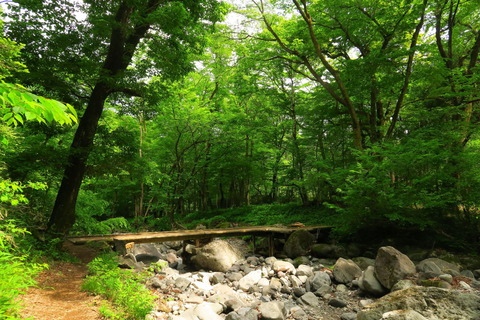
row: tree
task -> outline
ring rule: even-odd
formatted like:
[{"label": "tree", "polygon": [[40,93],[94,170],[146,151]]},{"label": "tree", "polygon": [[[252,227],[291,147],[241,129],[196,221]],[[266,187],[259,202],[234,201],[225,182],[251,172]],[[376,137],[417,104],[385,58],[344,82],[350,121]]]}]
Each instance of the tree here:
[{"label": "tree", "polygon": [[[113,92],[121,92],[132,95],[140,94],[135,90],[139,86],[135,71],[150,73],[160,73],[167,77],[180,76],[192,67],[187,55],[202,49],[202,35],[212,28],[208,23],[217,21],[223,13],[219,2],[207,0],[202,2],[184,2],[151,0],[147,1],[85,1],[85,5],[81,8],[88,18],[87,26],[75,31],[74,48],[70,48],[67,41],[66,47],[78,53],[92,52],[96,57],[103,61],[101,65],[95,65],[87,58],[89,70],[91,90],[87,89],[88,95],[86,107],[74,137],[64,175],[48,225],[52,232],[67,233],[75,221],[75,204],[85,171],[87,159],[92,147],[95,134],[106,100]],[[38,14],[29,14],[24,18],[19,20],[31,24],[46,19],[53,24],[52,28],[65,37],[69,30],[60,33],[62,26],[54,23],[60,19],[46,10],[54,7],[57,14],[62,17],[74,15],[74,6],[69,1],[49,1],[43,4],[19,1],[25,7],[15,8],[19,12],[34,12]],[[49,44],[58,43],[59,36],[53,35]],[[90,31],[94,34],[81,34],[78,30]],[[52,35],[51,28],[47,28],[47,34]],[[69,74],[69,70],[61,70]]]}]

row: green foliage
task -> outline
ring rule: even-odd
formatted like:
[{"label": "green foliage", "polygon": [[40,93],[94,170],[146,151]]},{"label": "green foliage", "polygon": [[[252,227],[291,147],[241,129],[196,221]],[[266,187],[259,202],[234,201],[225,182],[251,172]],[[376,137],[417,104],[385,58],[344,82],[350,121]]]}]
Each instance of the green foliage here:
[{"label": "green foliage", "polygon": [[19,240],[28,232],[23,228],[17,227],[15,221],[10,219],[6,219],[0,214],[0,268],[1,272],[0,281],[0,318],[7,320],[19,319],[17,312],[21,308],[17,299],[20,294],[24,293],[27,288],[36,284],[35,277],[46,265],[42,264],[32,263],[30,258],[21,252],[25,249],[18,246]]},{"label": "green foliage", "polygon": [[52,99],[48,99],[34,94],[30,92],[22,85],[6,83],[2,81],[0,84],[0,117],[2,121],[11,126],[15,126],[22,124],[26,121],[36,121],[42,123],[50,123],[55,122],[64,125],[71,125],[77,123],[77,115],[75,110],[71,105],[62,103]]},{"label": "green foliage", "polygon": [[89,274],[82,286],[83,290],[103,297],[109,300],[114,307],[114,309],[106,307],[103,308],[104,312],[104,316],[109,316],[109,319],[122,319],[131,320],[144,319],[147,314],[153,309],[155,297],[139,282],[141,277],[129,270],[125,270],[118,268],[118,263],[115,255],[113,253],[102,255],[96,258],[88,265],[89,269]]},{"label": "green foliage", "polygon": [[251,206],[247,206],[229,209],[214,210],[203,212],[195,212],[188,215],[183,220],[187,226],[192,227],[199,224],[203,224],[210,227],[212,222],[223,221],[227,221],[241,224],[260,225],[269,225],[278,224],[287,225],[291,223],[300,222],[307,225],[322,224],[326,222],[330,214],[329,211],[323,208],[314,206],[303,206],[296,203],[288,204],[259,205]]}]

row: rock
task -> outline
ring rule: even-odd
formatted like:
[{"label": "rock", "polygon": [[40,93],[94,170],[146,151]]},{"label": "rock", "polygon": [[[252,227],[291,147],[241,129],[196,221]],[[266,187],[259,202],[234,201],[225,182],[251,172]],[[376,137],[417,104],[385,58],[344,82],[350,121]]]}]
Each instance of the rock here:
[{"label": "rock", "polygon": [[192,282],[191,280],[183,277],[178,277],[175,281],[175,285],[178,289],[183,290],[185,290]]},{"label": "rock", "polygon": [[293,260],[293,264],[296,268],[297,267],[301,265],[306,265],[310,264],[310,259],[308,257],[304,256],[301,256],[296,258]]},{"label": "rock", "polygon": [[336,308],[343,308],[347,306],[347,304],[346,302],[342,300],[337,298],[332,298],[328,303],[328,305],[332,306]]},{"label": "rock", "polygon": [[272,290],[279,291],[281,290],[282,284],[278,278],[272,278],[271,277],[269,286],[270,286]]},{"label": "rock", "polygon": [[263,287],[269,286],[270,282],[270,280],[266,278],[264,278],[262,277],[258,282],[258,284],[257,282],[258,287],[262,288]]},{"label": "rock", "polygon": [[307,280],[307,283],[309,283],[310,290],[307,289],[307,291],[311,291],[313,292],[317,291],[320,288],[324,286],[330,286],[331,284],[331,279],[329,275],[325,272],[321,271],[316,271],[313,276]]},{"label": "rock", "polygon": [[218,314],[222,313],[223,309],[222,305],[215,303],[205,302],[195,307],[194,312],[194,314],[198,319],[203,320],[223,320],[223,318]]},{"label": "rock", "polygon": [[226,272],[237,261],[244,258],[240,251],[236,249],[232,246],[226,241],[222,240],[214,240],[198,250],[196,255],[192,257],[192,262],[194,262],[197,266],[214,271]]},{"label": "rock", "polygon": [[392,288],[391,291],[396,291],[405,289],[416,286],[416,284],[414,281],[406,279],[407,280],[401,280],[396,283]]},{"label": "rock", "polygon": [[211,279],[211,283],[214,284],[222,283],[225,279],[225,274],[221,272],[216,272],[212,275]]},{"label": "rock", "polygon": [[363,270],[366,270],[368,266],[374,266],[375,264],[375,260],[370,258],[364,257],[356,257],[351,259]]},{"label": "rock", "polygon": [[439,275],[443,273],[441,269],[438,267],[436,263],[432,261],[428,261],[424,260],[418,264],[416,268],[418,272],[428,273],[432,273],[433,278],[434,277]]},{"label": "rock", "polygon": [[352,260],[347,260],[343,258],[339,258],[334,265],[333,274],[334,277],[337,282],[345,284],[351,283],[352,280],[361,276],[362,272],[359,266],[355,264]]},{"label": "rock", "polygon": [[273,265],[274,262],[277,261],[277,258],[272,256],[270,257],[265,258],[265,264],[267,265],[271,265],[269,266]]},{"label": "rock", "polygon": [[357,314],[355,313],[350,312],[348,313],[343,313],[340,317],[341,320],[356,320],[357,318]]},{"label": "rock", "polygon": [[315,307],[319,306],[319,299],[316,295],[311,292],[307,292],[299,298],[299,302],[304,305]]},{"label": "rock", "polygon": [[391,246],[379,248],[375,262],[375,275],[381,284],[388,289],[391,289],[396,282],[416,273],[416,268],[412,261],[405,255]]},{"label": "rock", "polygon": [[387,312],[383,314],[382,319],[383,320],[413,320],[429,320],[417,312],[413,310],[395,310],[393,311]]},{"label": "rock", "polygon": [[417,269],[420,271],[424,271],[424,269],[431,265],[431,263],[435,264],[441,271],[441,273],[448,273],[450,274],[452,269],[455,272],[459,272],[460,270],[459,266],[455,264],[446,261],[438,258],[430,258],[422,260],[420,263],[417,264]]},{"label": "rock", "polygon": [[419,285],[426,287],[434,287],[446,289],[450,289],[451,287],[451,285],[449,283],[442,280],[434,279],[425,279],[427,280],[423,280],[419,281]]},{"label": "rock", "polygon": [[302,230],[297,230],[290,235],[287,240],[284,246],[284,250],[286,255],[291,258],[294,258],[306,255],[309,251],[315,240],[315,236],[308,231],[301,229]]},{"label": "rock", "polygon": [[338,292],[343,293],[348,291],[348,287],[347,286],[343,284],[340,284],[336,286],[335,291]]},{"label": "rock", "polygon": [[361,276],[358,280],[358,284],[361,289],[365,292],[371,294],[375,296],[380,296],[386,293],[387,291],[383,286],[377,279],[375,274],[374,267],[370,266],[364,271],[363,271]]},{"label": "rock", "polygon": [[273,263],[272,268],[273,270],[278,273],[278,272],[291,273],[295,274],[296,270],[292,263],[286,261],[278,260],[277,260]]},{"label": "rock", "polygon": [[306,292],[306,290],[302,287],[298,287],[293,289],[293,293],[296,297],[300,297],[304,295]]},{"label": "rock", "polygon": [[296,270],[296,275],[299,276],[305,276],[309,277],[313,275],[313,271],[312,267],[307,265],[302,264],[298,266]]},{"label": "rock", "polygon": [[342,247],[334,245],[321,243],[323,244],[316,244],[312,245],[311,250],[312,255],[319,258],[338,258],[342,255],[343,255],[344,250]]},{"label": "rock", "polygon": [[258,270],[251,272],[239,280],[239,289],[243,290],[244,291],[248,291],[250,288],[258,283],[262,277],[261,272],[261,270]]},{"label": "rock", "polygon": [[439,275],[439,279],[444,281],[450,284],[454,283],[453,282],[453,276],[449,274],[442,274],[444,275]]},{"label": "rock", "polygon": [[475,279],[475,277],[472,271],[468,270],[462,270],[460,274],[465,277],[473,279]]},{"label": "rock", "polygon": [[148,265],[148,264],[156,262],[162,258],[162,255],[155,245],[150,243],[144,243],[140,244],[135,244],[133,248],[133,254],[135,257],[137,262],[142,262]]},{"label": "rock", "polygon": [[430,320],[459,319],[480,319],[480,296],[474,294],[442,289],[433,287],[421,287],[414,287],[392,292],[369,305],[363,310],[358,313],[358,320],[376,320],[381,319],[384,313],[396,310],[413,310]]},{"label": "rock", "polygon": [[243,317],[241,316],[236,312],[231,312],[226,315],[225,320],[243,320]]},{"label": "rock", "polygon": [[227,279],[233,282],[234,281],[238,281],[244,276],[239,272],[230,272],[232,273],[227,273],[226,276]]},{"label": "rock", "polygon": [[480,280],[480,269],[477,269],[473,271],[474,275],[477,280]]},{"label": "rock", "polygon": [[293,319],[298,320],[307,320],[309,319],[308,316],[305,311],[301,308],[297,306],[290,308],[290,314]]},{"label": "rock", "polygon": [[259,313],[260,311],[261,319],[268,320],[285,320],[285,314],[284,303],[282,302],[277,301],[273,301],[271,302],[263,303],[259,305],[258,309]]}]

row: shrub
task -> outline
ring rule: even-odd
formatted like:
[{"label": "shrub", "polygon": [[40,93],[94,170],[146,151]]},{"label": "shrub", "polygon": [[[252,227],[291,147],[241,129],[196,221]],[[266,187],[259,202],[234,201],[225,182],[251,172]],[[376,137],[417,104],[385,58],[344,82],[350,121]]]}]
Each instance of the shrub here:
[{"label": "shrub", "polygon": [[96,258],[88,265],[89,269],[89,274],[82,286],[83,290],[103,297],[111,302],[113,308],[106,305],[101,309],[104,310],[103,315],[109,319],[125,319],[129,320],[144,319],[147,314],[153,309],[155,297],[140,283],[140,276],[129,270],[118,269],[117,257],[112,253],[104,254]]},{"label": "shrub", "polygon": [[46,267],[46,265],[27,262],[27,255],[21,254],[22,250],[17,245],[17,239],[28,232],[25,229],[17,227],[14,220],[6,219],[0,215],[0,268],[1,272],[0,279],[0,319],[10,320],[19,319],[17,316],[20,308],[17,297],[24,292],[27,288],[36,284],[35,278],[36,274]]}]

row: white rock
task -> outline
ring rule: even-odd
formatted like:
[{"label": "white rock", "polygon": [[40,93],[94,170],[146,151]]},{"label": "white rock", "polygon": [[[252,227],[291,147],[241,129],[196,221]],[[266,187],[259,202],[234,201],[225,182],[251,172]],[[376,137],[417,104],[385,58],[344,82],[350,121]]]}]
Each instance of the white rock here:
[{"label": "white rock", "polygon": [[239,281],[239,289],[243,290],[244,291],[248,291],[250,287],[251,287],[255,285],[259,282],[262,277],[261,270],[256,270],[249,273],[241,279]]}]

